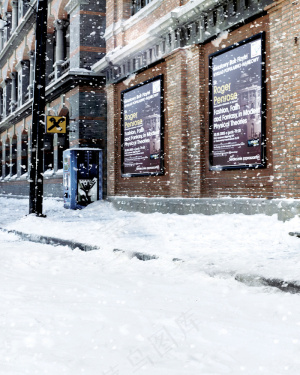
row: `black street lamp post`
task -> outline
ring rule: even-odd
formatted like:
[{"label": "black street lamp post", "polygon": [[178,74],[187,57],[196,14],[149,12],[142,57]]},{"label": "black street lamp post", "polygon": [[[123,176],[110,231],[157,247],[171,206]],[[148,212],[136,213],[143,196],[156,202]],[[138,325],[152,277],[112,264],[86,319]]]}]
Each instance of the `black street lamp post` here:
[{"label": "black street lamp post", "polygon": [[43,141],[45,125],[45,108],[46,102],[45,97],[46,75],[46,53],[47,31],[47,0],[38,0],[36,14],[36,24],[35,59],[35,72],[33,86],[32,120],[31,145],[30,179],[29,206],[29,214],[35,213],[38,216],[44,217],[43,212]]}]

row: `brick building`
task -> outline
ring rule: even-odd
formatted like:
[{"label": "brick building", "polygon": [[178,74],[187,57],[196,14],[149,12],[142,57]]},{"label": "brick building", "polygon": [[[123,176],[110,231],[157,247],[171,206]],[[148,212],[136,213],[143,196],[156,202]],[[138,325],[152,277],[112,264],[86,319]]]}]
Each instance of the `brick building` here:
[{"label": "brick building", "polygon": [[[46,194],[61,195],[61,149],[79,145],[99,145],[108,151],[103,163],[107,166],[107,196],[116,206],[146,211],[215,213],[220,212],[270,213],[279,212],[285,217],[300,213],[300,189],[298,140],[300,103],[299,98],[300,10],[296,0],[232,0],[215,2],[210,0],[178,1],[152,0],[107,0],[106,5],[100,1],[50,1],[48,22],[47,113],[55,115],[66,114],[69,118],[69,135],[45,137],[44,157]],[[10,21],[10,26],[1,29],[1,121],[0,125],[2,165],[0,188],[7,193],[20,193],[27,185],[26,174],[30,152],[30,115],[34,37],[34,12],[20,0],[2,2],[2,18]],[[105,93],[107,102],[107,125],[106,120]],[[296,198],[288,202],[284,198]]]},{"label": "brick building", "polygon": [[[284,198],[300,198],[299,149],[299,91],[300,87],[299,62],[300,12],[298,2],[290,0],[233,0],[216,2],[208,0],[182,1],[170,1],[156,0],[149,1],[107,0],[107,16],[105,36],[107,48],[107,55],[93,66],[93,71],[106,73],[108,116],[108,198],[118,206],[147,211],[180,212],[274,212],[285,211],[277,205]],[[137,145],[142,140],[152,142],[142,128],[140,120],[145,124],[147,114],[158,115],[161,109],[161,129],[160,149],[155,156],[147,145]],[[149,100],[151,109],[147,109],[146,98],[143,107],[138,107],[141,95],[147,95],[146,91],[153,80],[160,80],[162,102],[160,106]],[[158,156],[162,159],[162,167],[152,174],[147,170],[155,167],[155,162],[144,161]],[[300,212],[298,204],[295,200],[286,211]]]},{"label": "brick building", "polygon": [[[105,55],[105,41],[103,37],[105,29],[105,1],[53,0],[48,3],[48,19],[46,69],[46,115],[66,116],[68,122],[66,134],[44,134],[43,158],[44,178],[44,195],[63,197],[62,182],[62,153],[65,148],[82,146],[106,148],[106,104],[104,86],[104,79],[101,74],[95,74],[90,67]],[[28,195],[29,187],[28,179],[30,166],[32,91],[34,76],[35,26],[35,15],[36,1],[10,0],[1,2],[0,49],[0,156],[1,160],[0,171],[0,193]]]}]

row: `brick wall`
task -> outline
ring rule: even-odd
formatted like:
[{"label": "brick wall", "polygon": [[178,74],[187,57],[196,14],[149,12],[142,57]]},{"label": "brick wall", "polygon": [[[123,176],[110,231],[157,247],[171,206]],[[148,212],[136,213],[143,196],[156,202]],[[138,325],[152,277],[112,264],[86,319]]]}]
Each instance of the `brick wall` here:
[{"label": "brick wall", "polygon": [[201,185],[200,185],[202,177],[201,164],[201,158],[203,158],[203,153],[201,149],[201,141],[203,138],[203,128],[200,127],[201,122],[203,121],[201,107],[203,107],[203,102],[204,86],[201,84],[199,72],[203,71],[203,60],[202,51],[197,44],[186,50],[187,70],[186,78],[187,84],[187,133],[186,137],[187,157],[187,164],[186,168],[187,174],[187,181],[188,197],[199,197],[201,193]]},{"label": "brick wall", "polygon": [[169,147],[165,150],[166,155],[169,160],[170,188],[170,195],[176,197],[185,196],[187,193],[187,94],[186,71],[187,67],[186,54],[184,50],[180,49],[166,58],[167,67],[167,73],[166,80],[167,94],[165,100],[165,106],[168,112],[168,117],[166,122],[168,131],[165,134],[165,140],[167,137]]},{"label": "brick wall", "polygon": [[[164,74],[164,91],[165,121],[164,140],[165,162],[165,172],[164,176],[121,178],[121,91],[130,88],[124,82],[107,87],[108,113],[108,195],[151,196],[180,197],[261,197],[270,198],[274,197],[273,188],[273,182],[278,176],[277,172],[273,172],[273,158],[272,101],[274,97],[271,93],[271,64],[273,58],[270,41],[269,20],[268,16],[264,16],[235,30],[216,48],[211,42],[201,46],[197,45],[182,49],[177,49],[156,66],[140,73],[130,82],[130,86],[143,82],[160,74]],[[210,54],[256,34],[265,30],[266,40],[266,89],[267,93],[266,132],[267,145],[266,150],[267,164],[265,169],[248,169],[217,171],[209,171],[209,116],[208,67]],[[279,106],[280,98],[276,98]]]},{"label": "brick wall", "polygon": [[118,147],[120,147],[116,133],[117,131],[117,125],[118,121],[117,116],[117,104],[116,85],[111,85],[106,88],[107,100],[108,104],[107,111],[107,148],[109,151],[107,154],[107,187],[108,195],[112,196],[116,195],[116,176],[117,178],[116,164],[118,152]]},{"label": "brick wall", "polygon": [[[160,18],[166,15],[170,12],[175,8],[183,4],[181,4],[180,0],[170,0],[168,1],[162,1],[160,6],[156,9],[148,16],[140,20],[133,25],[125,31],[121,31],[115,36],[113,36],[107,40],[106,47],[108,53],[117,46],[124,46],[132,42],[137,38],[151,26],[155,22]],[[106,27],[108,27],[113,23],[120,22],[129,18],[131,10],[130,7],[130,0],[107,0],[107,10]]]},{"label": "brick wall", "polygon": [[299,113],[300,115],[300,10],[298,2],[290,1],[278,1],[268,8],[270,23],[271,78],[270,76],[272,95],[271,94],[273,118],[272,117],[273,139],[274,183],[274,195],[277,197],[288,197],[300,198],[300,152],[299,148],[300,132]]},{"label": "brick wall", "polygon": [[106,27],[108,27],[113,23],[116,21],[116,0],[106,0]]}]

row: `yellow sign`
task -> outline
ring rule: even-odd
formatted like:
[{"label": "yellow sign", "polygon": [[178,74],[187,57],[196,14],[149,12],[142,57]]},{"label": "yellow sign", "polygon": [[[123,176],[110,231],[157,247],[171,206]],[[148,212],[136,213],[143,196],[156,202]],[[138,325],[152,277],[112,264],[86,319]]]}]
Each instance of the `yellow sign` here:
[{"label": "yellow sign", "polygon": [[66,117],[58,116],[47,116],[46,127],[46,132],[49,133],[58,133],[63,134],[61,133],[66,133]]}]

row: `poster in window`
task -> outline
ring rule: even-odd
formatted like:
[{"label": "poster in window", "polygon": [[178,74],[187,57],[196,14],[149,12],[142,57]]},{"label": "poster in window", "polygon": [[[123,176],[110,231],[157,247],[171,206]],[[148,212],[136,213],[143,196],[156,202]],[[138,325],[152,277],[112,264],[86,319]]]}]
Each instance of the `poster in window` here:
[{"label": "poster in window", "polygon": [[163,100],[162,96],[163,86],[162,74],[150,80],[126,90],[121,93],[122,116],[121,122],[122,126],[122,177],[129,177],[151,175],[159,175],[163,174],[163,161],[162,163],[163,151],[162,137],[163,129]]},{"label": "poster in window", "polygon": [[210,56],[210,170],[242,168],[255,168],[265,166],[264,153],[264,125],[265,95],[263,82],[264,70],[264,59],[263,34],[261,33]]}]

